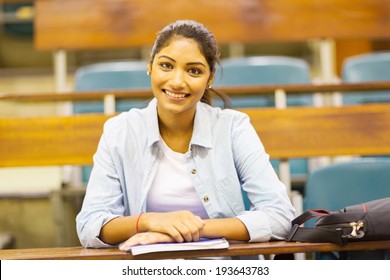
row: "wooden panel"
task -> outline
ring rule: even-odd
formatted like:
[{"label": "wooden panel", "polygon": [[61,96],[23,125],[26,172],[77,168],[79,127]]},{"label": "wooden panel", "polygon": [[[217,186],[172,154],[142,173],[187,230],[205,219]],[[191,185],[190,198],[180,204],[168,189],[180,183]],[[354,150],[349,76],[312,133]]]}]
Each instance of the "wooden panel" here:
[{"label": "wooden panel", "polygon": [[248,109],[243,111],[248,113],[255,128],[263,142],[267,151],[272,158],[284,158],[339,155],[377,155],[390,154],[390,104],[384,104],[382,105],[372,105],[350,106],[335,108],[291,108],[282,110],[270,109]]},{"label": "wooden panel", "polygon": [[344,38],[381,38],[390,36],[390,0],[228,0],[200,0],[191,2],[179,0],[84,0],[50,1],[36,2],[35,33],[35,45],[37,49],[43,50],[66,49],[121,48],[128,47],[152,45],[157,31],[168,23],[177,19],[192,19],[202,22],[212,30],[220,44],[234,42],[251,43],[269,41],[295,41],[321,37]]},{"label": "wooden panel", "polygon": [[[382,104],[380,105],[366,105],[337,108],[290,108],[281,110],[260,108],[241,110],[250,116],[251,121],[272,158],[286,158],[337,155],[377,155],[390,154],[390,104]],[[0,119],[0,167],[15,166],[82,164],[91,164],[102,130],[103,123],[109,117],[102,115],[80,115],[82,116],[11,119]]]},{"label": "wooden panel", "polygon": [[228,249],[198,250],[190,251],[162,252],[133,256],[132,254],[121,251],[117,248],[99,249],[87,249],[79,247],[55,248],[19,249],[5,250],[0,250],[0,260],[35,260],[39,259],[44,260],[104,260],[140,260],[147,259],[151,260],[162,259],[175,259],[223,256],[241,256],[277,254],[308,252],[350,251],[359,250],[367,250],[390,249],[390,241],[352,242],[346,245],[339,245],[328,243],[304,243],[280,241],[273,242],[253,243],[231,243]]},{"label": "wooden panel", "polygon": [[0,167],[15,166],[65,165],[68,164],[92,164],[92,157],[96,150],[98,141],[102,133],[103,122],[109,117],[102,115],[81,115],[83,116],[64,117],[30,118],[8,119],[0,119]]}]

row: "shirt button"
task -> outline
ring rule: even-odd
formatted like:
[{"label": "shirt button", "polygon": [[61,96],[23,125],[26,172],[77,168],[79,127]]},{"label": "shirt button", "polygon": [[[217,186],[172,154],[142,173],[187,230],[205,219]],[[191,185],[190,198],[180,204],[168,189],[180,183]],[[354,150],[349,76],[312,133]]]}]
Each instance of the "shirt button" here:
[{"label": "shirt button", "polygon": [[208,196],[204,196],[203,200],[205,201],[203,202],[208,202],[209,200]]},{"label": "shirt button", "polygon": [[197,170],[196,172],[196,169],[192,169],[191,173],[194,174],[196,174]]}]

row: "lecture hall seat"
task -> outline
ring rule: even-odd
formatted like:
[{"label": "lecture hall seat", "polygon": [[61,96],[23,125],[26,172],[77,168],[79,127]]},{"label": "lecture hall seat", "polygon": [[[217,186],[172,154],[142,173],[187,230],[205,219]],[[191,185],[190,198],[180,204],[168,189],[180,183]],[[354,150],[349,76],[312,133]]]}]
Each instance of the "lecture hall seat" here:
[{"label": "lecture hall seat", "polygon": [[[147,69],[147,61],[119,61],[115,62],[104,62],[81,67],[75,72],[75,90],[79,92],[85,91],[100,90],[133,89],[151,89],[150,80],[146,73]],[[82,113],[103,112],[103,102],[76,102],[74,105],[74,114]],[[131,108],[136,107],[142,107],[146,105],[145,101],[126,100],[117,102],[116,107],[116,111],[119,112],[127,111]]]},{"label": "lecture hall seat", "polygon": [[[306,84],[311,82],[310,69],[308,64],[305,60],[298,58],[283,56],[251,56],[247,57],[228,58],[221,61],[222,71],[218,71],[215,78],[214,86],[248,86],[288,84]],[[236,108],[239,107],[258,107],[275,106],[274,98],[271,94],[267,96],[247,97],[238,97],[232,98],[232,106]],[[305,95],[288,95],[287,102],[287,106],[312,106],[312,98],[310,94]]]},{"label": "lecture hall seat", "polygon": [[[374,52],[350,57],[345,59],[342,66],[342,80],[345,82],[349,82],[354,83],[361,82],[390,81],[390,52]],[[343,104],[356,104],[380,102],[390,102],[390,91],[378,91],[374,92],[361,92],[351,93],[343,95]]]}]

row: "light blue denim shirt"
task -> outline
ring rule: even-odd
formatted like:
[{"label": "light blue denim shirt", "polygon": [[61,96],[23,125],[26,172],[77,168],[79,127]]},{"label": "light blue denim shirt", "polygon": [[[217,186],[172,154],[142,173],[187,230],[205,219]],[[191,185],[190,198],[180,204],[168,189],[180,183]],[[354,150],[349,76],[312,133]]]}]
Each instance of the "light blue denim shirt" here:
[{"label": "light blue denim shirt", "polygon": [[[250,235],[250,242],[267,241],[271,239],[283,239],[287,235],[295,212],[287,195],[285,186],[281,183],[269,161],[269,157],[252,125],[248,116],[235,110],[215,108],[199,102],[196,111],[193,134],[187,159],[187,168],[192,177],[194,187],[210,218],[238,217],[245,225]],[[131,215],[136,215],[145,210],[148,192],[156,173],[162,154],[160,146],[160,138],[156,106],[158,101],[154,98],[145,109],[132,109],[108,120],[104,126],[104,131],[94,157],[94,164],[81,211],[76,218],[78,235],[83,247],[110,247],[98,238],[102,226],[116,217]],[[243,202],[241,188],[247,192],[252,205],[250,210],[246,211]]]}]

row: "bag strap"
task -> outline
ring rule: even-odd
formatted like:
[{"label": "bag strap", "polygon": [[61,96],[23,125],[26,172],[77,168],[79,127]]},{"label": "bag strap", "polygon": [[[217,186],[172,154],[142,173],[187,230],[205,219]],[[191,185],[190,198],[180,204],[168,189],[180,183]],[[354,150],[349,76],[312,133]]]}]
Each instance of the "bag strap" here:
[{"label": "bag strap", "polygon": [[337,244],[342,245],[346,244],[345,239],[343,237],[343,232],[340,230],[335,230],[331,229],[314,227],[315,228],[309,228],[301,227],[301,225],[312,218],[316,217],[323,216],[330,214],[327,210],[307,210],[292,221],[292,228],[286,239],[289,241],[307,242],[320,243],[324,242],[329,243],[333,243]]},{"label": "bag strap", "polygon": [[331,213],[327,211],[322,209],[310,209],[308,210],[307,210],[303,213],[297,217],[292,221],[292,225],[299,224],[297,225],[301,225],[303,224],[312,218],[316,217],[325,216],[330,214]]}]

